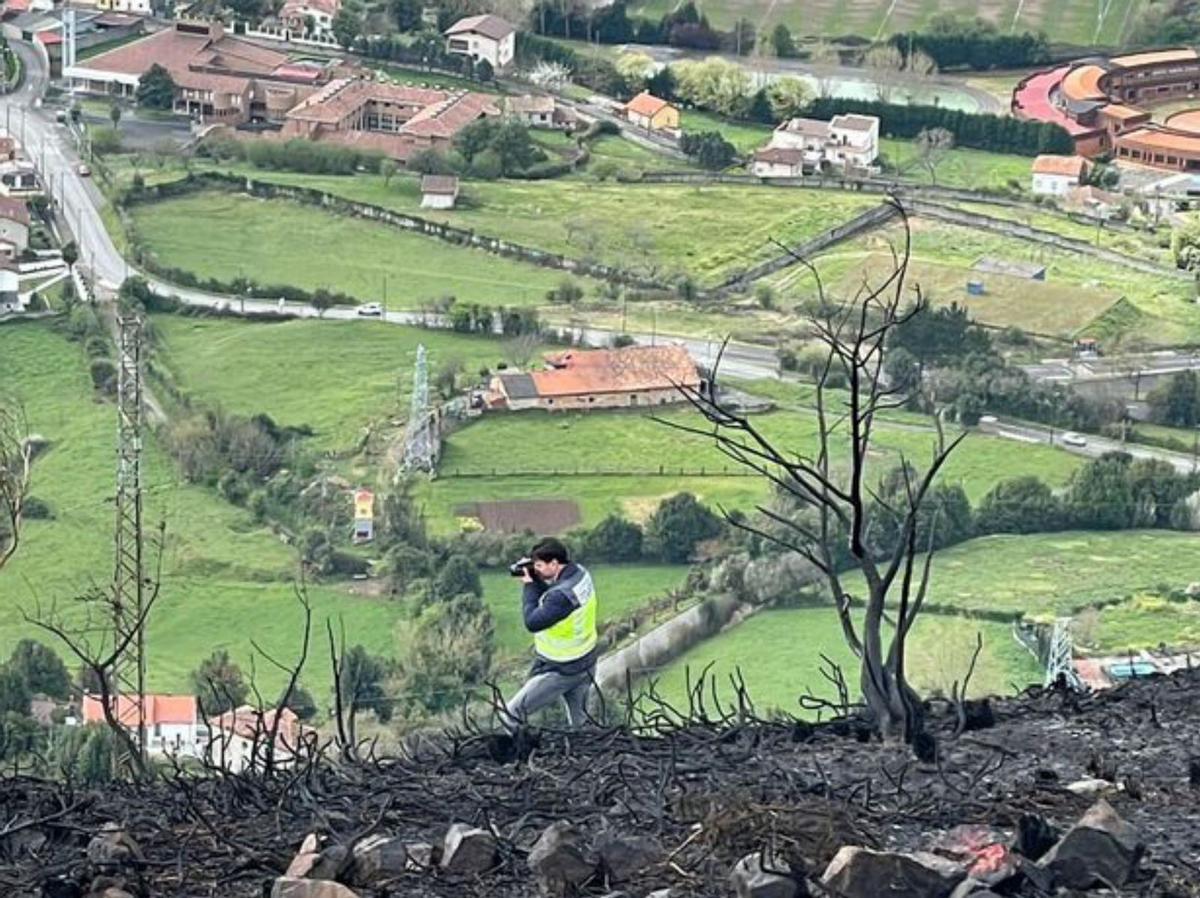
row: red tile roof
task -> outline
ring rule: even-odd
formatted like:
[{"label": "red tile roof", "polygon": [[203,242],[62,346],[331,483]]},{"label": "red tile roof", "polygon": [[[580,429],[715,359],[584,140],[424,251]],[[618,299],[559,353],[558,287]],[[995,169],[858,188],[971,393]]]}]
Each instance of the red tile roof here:
[{"label": "red tile roof", "polygon": [[628,102],[624,107],[626,111],[651,118],[664,108],[671,105],[668,101],[658,98],[646,91],[642,91]]},{"label": "red tile roof", "polygon": [[[158,724],[196,724],[197,708],[196,697],[189,695],[146,694],[144,698],[144,710],[145,726],[152,726]],[[119,720],[127,726],[136,726],[138,722],[138,706],[134,696],[128,695],[119,695],[117,704]],[[82,705],[84,723],[96,723],[105,721],[101,699],[97,696],[85,695]]]},{"label": "red tile roof", "polygon": [[776,147],[766,147],[755,152],[753,160],[772,164],[799,165],[803,162],[804,151],[799,149]]},{"label": "red tile roof", "polygon": [[1107,95],[1100,85],[1100,80],[1105,73],[1104,69],[1096,65],[1084,65],[1073,68],[1063,79],[1060,88],[1066,99],[1079,101],[1088,100],[1107,100]]},{"label": "red tile roof", "polygon": [[1032,173],[1037,174],[1065,176],[1080,178],[1090,164],[1083,156],[1038,155],[1032,165]]},{"label": "red tile roof", "polygon": [[685,347],[674,345],[648,347],[637,346],[608,350],[572,350],[547,356],[547,361],[554,369],[530,373],[539,396],[559,396],[592,393],[626,392],[653,389],[673,389],[679,385],[697,387],[701,381],[695,365]]},{"label": "red tile roof", "polygon": [[492,96],[475,93],[465,93],[448,99],[440,103],[424,108],[410,119],[401,129],[401,133],[425,137],[451,138],[469,124],[486,115],[498,115],[499,111]]},{"label": "red tile roof", "polygon": [[459,188],[458,178],[453,175],[442,175],[426,174],[422,176],[420,187],[422,194],[457,195]]},{"label": "red tile roof", "polygon": [[[264,737],[275,723],[275,712],[273,708],[261,710],[249,705],[243,705],[234,710],[223,713],[213,721],[214,728],[249,740]],[[295,746],[300,732],[298,716],[290,708],[283,708],[279,715],[278,741],[290,746]]]}]

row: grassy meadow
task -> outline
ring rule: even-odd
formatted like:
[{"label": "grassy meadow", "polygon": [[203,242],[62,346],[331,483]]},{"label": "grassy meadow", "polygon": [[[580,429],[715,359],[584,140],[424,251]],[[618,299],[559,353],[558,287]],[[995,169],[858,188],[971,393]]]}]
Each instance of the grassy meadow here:
[{"label": "grassy meadow", "polygon": [[[677,708],[686,707],[688,683],[695,684],[701,671],[707,668],[712,681],[705,695],[715,686],[719,698],[727,703],[735,696],[730,678],[740,673],[758,713],[781,710],[803,716],[797,700],[808,692],[830,700],[837,696],[820,672],[823,655],[843,667],[852,696],[857,694],[857,666],[843,639],[835,611],[831,607],[764,609],[735,627],[696,646],[662,670],[648,674],[657,679],[657,691]],[[1016,642],[1008,625],[963,617],[926,614],[918,621],[910,636],[907,663],[910,678],[918,690],[926,693],[938,690],[948,694],[954,682],[963,680],[980,633],[985,641],[970,686],[969,695],[1010,693],[1042,678],[1035,658]]]},{"label": "grassy meadow", "polygon": [[[111,580],[115,436],[114,406],[94,399],[82,350],[43,323],[0,325],[0,352],[8,375],[6,388],[25,405],[32,429],[50,441],[50,449],[34,464],[32,495],[48,504],[54,519],[28,521],[19,551],[0,575],[0,658],[22,637],[48,638],[22,619],[21,610],[56,605],[77,616],[72,597]],[[279,658],[294,657],[302,618],[291,587],[297,561],[294,551],[240,509],[226,503],[209,490],[182,482],[165,454],[152,439],[147,443],[145,520],[152,530],[162,521],[166,529],[161,595],[147,634],[150,687],[163,690],[186,690],[190,671],[215,648],[225,648],[249,672],[252,638]],[[401,609],[393,603],[351,596],[338,587],[313,585],[309,591],[317,623],[329,618],[344,620],[348,641],[364,643],[372,651],[392,654],[391,624]],[[332,676],[319,652],[310,661],[304,679],[322,700]],[[257,675],[265,692],[279,688],[283,676],[260,658]]]},{"label": "grassy meadow", "polygon": [[324,288],[344,292],[364,301],[380,301],[385,295],[390,308],[413,309],[447,294],[464,301],[499,305],[536,306],[545,302],[545,294],[566,276],[563,272],[500,257],[285,200],[263,200],[215,190],[134,207],[132,217],[146,245],[159,264],[226,281],[244,275],[264,284],[285,284],[310,289]]},{"label": "grassy meadow", "polygon": [[[953,681],[963,679],[979,632],[985,642],[971,685],[971,694],[1007,693],[1042,678],[1034,657],[1015,641],[1009,625],[965,616],[977,611],[1001,611],[1041,618],[1075,615],[1076,638],[1083,653],[1102,654],[1168,646],[1200,647],[1200,602],[1172,602],[1146,594],[1184,587],[1195,578],[1194,558],[1200,546],[1200,535],[1165,531],[1131,531],[1112,533],[1076,532],[979,538],[939,552],[934,559],[928,604],[962,610],[966,615],[926,613],[917,621],[909,647],[908,668],[918,689],[948,692]],[[796,698],[807,688],[828,699],[833,692],[819,672],[822,653],[842,665],[852,678],[855,668],[831,606],[765,610],[691,650],[656,674],[661,694],[676,702],[686,697],[686,681],[710,663],[722,695],[732,696],[727,678],[739,668],[760,711],[775,707],[797,712]],[[1083,610],[1093,603],[1133,595],[1131,599],[1096,612]],[[862,595],[862,582],[855,576],[843,580],[850,595]]]},{"label": "grassy meadow", "polygon": [[[1047,269],[1046,283],[1012,283],[1010,278],[983,277],[986,282],[1000,284],[999,293],[969,300],[985,323],[1014,324],[1034,333],[1069,334],[1084,328],[1110,346],[1124,344],[1126,348],[1169,346],[1192,343],[1200,338],[1200,311],[1191,300],[1194,288],[1187,280],[1146,273],[1072,252],[1056,250],[1013,238],[918,218],[910,220],[913,276],[909,278],[910,287],[929,279],[935,293],[953,301],[966,302],[965,281],[981,279],[972,266],[983,257],[1044,265]],[[904,236],[901,226],[891,225],[836,246],[815,262],[830,295],[858,288],[864,267],[903,250]],[[814,294],[813,277],[798,266],[789,267],[765,280],[783,296],[800,297]]]},{"label": "grassy meadow", "polygon": [[[690,273],[701,285],[718,282],[732,272],[778,253],[770,241],[799,242],[865,210],[879,199],[846,193],[783,191],[769,187],[627,184],[580,178],[540,181],[465,181],[455,210],[421,210],[418,178],[400,175],[387,182],[379,175],[318,176],[223,165],[219,168],[266,182],[300,185],[503,238],[518,244],[664,277]],[[388,229],[311,210],[301,217],[292,204],[209,193],[134,207],[135,220],[147,242],[163,262],[207,274],[260,267],[246,262],[243,241],[223,249],[214,237],[212,248],[182,239],[197,222],[210,223],[214,230],[263,240],[262,264],[295,270],[296,227],[312,234],[310,245],[356,247],[341,260],[348,267],[369,266],[360,277],[352,272],[336,279],[315,262],[329,259],[320,253],[294,271],[292,282],[302,275],[348,289],[362,282],[366,290],[376,291],[384,269],[414,282],[413,292],[436,295],[455,291],[454,279],[479,277],[481,282],[498,281],[498,289],[509,285],[522,296],[524,282],[541,274],[553,284],[561,274]],[[392,260],[389,265],[366,258],[375,251]],[[534,273],[518,277],[504,266]],[[327,226],[336,219],[336,232]]]}]

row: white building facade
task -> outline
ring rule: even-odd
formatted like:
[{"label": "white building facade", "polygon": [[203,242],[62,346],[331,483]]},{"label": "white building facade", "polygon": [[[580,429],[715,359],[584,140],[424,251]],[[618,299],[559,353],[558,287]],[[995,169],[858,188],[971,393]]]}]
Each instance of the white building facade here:
[{"label": "white building facade", "polygon": [[481,60],[487,60],[494,70],[502,70],[510,65],[515,55],[515,28],[505,20],[495,15],[481,15],[461,19],[449,27],[444,33],[447,40],[447,52],[468,56],[477,63]]}]

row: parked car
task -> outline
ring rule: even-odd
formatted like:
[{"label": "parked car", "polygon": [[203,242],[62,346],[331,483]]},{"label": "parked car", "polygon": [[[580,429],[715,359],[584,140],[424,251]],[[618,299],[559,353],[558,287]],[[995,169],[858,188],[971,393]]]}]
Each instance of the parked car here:
[{"label": "parked car", "polygon": [[1066,432],[1061,436],[1061,441],[1064,445],[1076,447],[1083,447],[1087,445],[1087,441],[1085,437],[1075,432]]},{"label": "parked car", "polygon": [[978,423],[983,424],[991,425],[997,423],[997,417],[993,415],[983,415],[978,419]]},{"label": "parked car", "polygon": [[359,305],[356,309],[356,314],[360,316],[369,317],[381,317],[383,313],[382,304],[373,302]]},{"label": "parked car", "polygon": [[77,167],[77,172],[79,176],[84,177],[89,177],[91,173],[90,167],[84,163],[79,163]]}]

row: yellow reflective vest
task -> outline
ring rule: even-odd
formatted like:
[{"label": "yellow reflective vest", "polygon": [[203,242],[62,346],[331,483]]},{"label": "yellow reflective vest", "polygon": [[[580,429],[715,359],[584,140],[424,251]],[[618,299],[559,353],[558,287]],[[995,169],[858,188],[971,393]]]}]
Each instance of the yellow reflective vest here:
[{"label": "yellow reflective vest", "polygon": [[552,626],[534,633],[535,649],[537,654],[549,661],[563,663],[582,658],[595,648],[598,640],[597,627],[597,598],[590,572],[576,564],[577,571],[568,579],[555,581],[546,592],[558,591],[565,594],[575,609],[567,616]]}]

